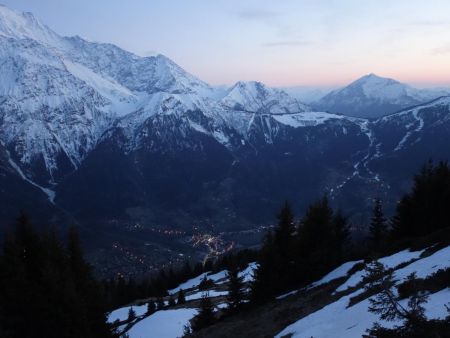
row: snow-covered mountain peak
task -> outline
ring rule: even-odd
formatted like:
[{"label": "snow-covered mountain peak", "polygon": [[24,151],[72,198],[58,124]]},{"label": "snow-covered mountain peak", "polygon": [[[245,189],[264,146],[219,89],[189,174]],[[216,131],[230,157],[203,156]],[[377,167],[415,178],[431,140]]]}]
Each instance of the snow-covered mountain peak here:
[{"label": "snow-covered mountain peak", "polygon": [[269,95],[270,88],[269,88],[264,84],[260,82],[256,81],[238,81],[235,85],[230,88],[230,93],[234,91],[236,92],[237,91],[241,93],[245,92],[253,94],[255,96],[259,96],[261,97]]},{"label": "snow-covered mountain peak", "polygon": [[390,78],[386,78],[378,75],[374,73],[370,73],[360,77],[360,78],[354,81],[355,82],[365,82],[369,81],[376,82],[388,82],[392,81],[395,82],[399,82]]},{"label": "snow-covered mountain peak", "polygon": [[157,90],[176,94],[187,93],[197,94],[202,96],[209,97],[214,95],[214,89],[206,83],[194,76],[190,74],[170,59],[161,54],[144,58],[154,64],[154,75],[157,80]]},{"label": "snow-covered mountain peak", "polygon": [[337,112],[352,116],[361,117],[378,117],[390,114],[408,107],[414,106],[448,94],[445,90],[419,89],[410,86],[393,79],[381,77],[371,73],[356,80],[344,88],[333,91],[325,96],[316,103],[316,108],[327,110],[333,112]]},{"label": "snow-covered mountain peak", "polygon": [[29,39],[37,41],[41,43],[52,45],[60,43],[60,36],[58,35],[42,23],[29,12],[21,12],[13,10],[3,5],[0,5],[0,36],[17,39]]},{"label": "snow-covered mountain peak", "polygon": [[381,77],[371,73],[360,78],[355,81],[348,86],[342,91],[349,91],[351,92],[358,91],[362,94],[368,98],[380,99],[381,100],[394,99],[400,96],[407,95],[410,87],[393,79]]},{"label": "snow-covered mountain peak", "polygon": [[273,114],[277,114],[296,113],[311,110],[308,106],[300,102],[282,90],[268,87],[262,83],[254,81],[246,82],[239,81],[235,84],[221,101],[223,105],[230,109],[240,111],[245,111],[254,113]]}]

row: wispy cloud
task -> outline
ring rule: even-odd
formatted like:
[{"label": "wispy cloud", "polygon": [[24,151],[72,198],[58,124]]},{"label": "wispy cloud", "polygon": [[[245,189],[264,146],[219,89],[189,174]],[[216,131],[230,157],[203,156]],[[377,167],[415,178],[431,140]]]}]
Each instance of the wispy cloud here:
[{"label": "wispy cloud", "polygon": [[409,22],[409,25],[414,26],[422,26],[435,27],[439,27],[450,26],[450,20],[417,20],[415,21]]},{"label": "wispy cloud", "polygon": [[245,20],[260,20],[264,21],[272,19],[279,17],[280,14],[276,12],[262,9],[246,9],[248,10],[243,10],[235,13],[238,18]]},{"label": "wispy cloud", "polygon": [[431,52],[433,54],[446,54],[450,53],[450,42],[442,46],[432,49]]},{"label": "wispy cloud", "polygon": [[292,40],[288,41],[279,41],[267,42],[262,44],[263,47],[295,47],[311,45],[312,43],[311,41],[299,40]]},{"label": "wispy cloud", "polygon": [[283,20],[284,15],[282,13],[263,9],[252,8],[233,13],[240,19],[251,22],[261,23],[270,27],[273,31],[273,39],[261,44],[261,46],[270,48],[271,47],[295,47],[304,46],[312,44],[310,41],[306,41],[301,34],[299,34],[295,28]]}]

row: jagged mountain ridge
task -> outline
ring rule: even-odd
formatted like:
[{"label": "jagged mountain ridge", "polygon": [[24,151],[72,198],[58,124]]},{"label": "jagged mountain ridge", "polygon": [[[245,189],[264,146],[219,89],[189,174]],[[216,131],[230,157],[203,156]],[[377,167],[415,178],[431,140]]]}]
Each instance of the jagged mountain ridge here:
[{"label": "jagged mountain ridge", "polygon": [[[68,173],[78,168],[81,162],[94,147],[105,131],[114,126],[122,117],[127,117],[118,124],[129,127],[128,133],[134,133],[147,118],[154,114],[183,113],[188,110],[216,111],[225,109],[235,93],[233,89],[221,101],[220,92],[186,72],[163,55],[142,58],[112,45],[88,42],[78,37],[68,38],[61,37],[42,24],[29,13],[20,13],[1,7],[0,37],[2,41],[0,59],[4,60],[1,71],[6,75],[1,82],[0,93],[2,100],[1,116],[3,121],[2,139],[9,148],[19,166],[31,177],[43,185],[56,183]],[[296,112],[305,110],[305,106],[281,91],[268,88],[261,84],[251,83],[242,93],[240,104],[251,109],[265,109],[270,106],[270,110]],[[253,87],[257,87],[265,98],[251,97]]]}]

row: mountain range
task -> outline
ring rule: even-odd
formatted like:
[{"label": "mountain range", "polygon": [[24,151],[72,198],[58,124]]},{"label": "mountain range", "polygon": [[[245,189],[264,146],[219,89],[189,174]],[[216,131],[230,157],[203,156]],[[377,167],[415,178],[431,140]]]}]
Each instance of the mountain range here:
[{"label": "mountain range", "polygon": [[[0,5],[0,199],[2,203],[0,218],[6,226],[17,214],[19,209],[25,209],[37,219],[52,223],[78,223],[91,241],[93,254],[106,256],[114,243],[128,241],[134,249],[138,247],[149,254],[145,246],[154,239],[139,232],[148,229],[180,229],[187,232],[200,227],[216,233],[248,230],[270,224],[282,200],[289,199],[300,214],[313,200],[327,194],[332,202],[356,220],[365,220],[375,196],[383,198],[387,211],[391,211],[400,195],[410,187],[412,176],[428,158],[447,159],[450,154],[450,97],[444,92],[417,90],[393,80],[380,78],[372,74],[364,77],[345,88],[331,92],[310,106],[281,90],[256,82],[239,82],[226,89],[214,87],[191,75],[165,56],[140,57],[111,44],[90,42],[78,37],[61,37],[28,13],[21,13]],[[132,238],[123,235],[131,229],[138,232]]]}]

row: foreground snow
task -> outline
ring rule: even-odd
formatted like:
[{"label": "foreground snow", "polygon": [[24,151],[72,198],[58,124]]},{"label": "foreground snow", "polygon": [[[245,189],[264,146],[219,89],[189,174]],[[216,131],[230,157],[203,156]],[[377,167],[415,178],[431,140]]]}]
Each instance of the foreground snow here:
[{"label": "foreground snow", "polygon": [[[314,313],[302,319],[287,327],[276,336],[280,338],[291,333],[293,337],[336,338],[352,338],[361,337],[376,321],[386,327],[391,327],[402,323],[386,322],[380,321],[377,315],[373,314],[368,311],[369,301],[367,299],[347,308],[350,298],[356,296],[359,292],[346,296]],[[443,318],[447,315],[445,305],[450,297],[450,289],[446,289],[431,295],[428,302],[425,306],[428,318]],[[403,303],[408,302],[405,299]]]},{"label": "foreground snow", "polygon": [[345,277],[350,270],[357,264],[363,262],[362,260],[357,260],[359,261],[353,261],[347,262],[343,264],[326,275],[323,278],[316,282],[312,283],[311,287],[312,286],[317,286],[328,283],[329,282],[335,279],[342,278],[340,277]]},{"label": "foreground snow", "polygon": [[[222,284],[227,282],[227,271],[223,270],[213,274],[210,272],[206,272],[185,282],[181,284],[177,287],[168,291],[168,293],[172,295],[178,293],[181,289],[186,290],[191,289],[197,287],[200,283],[205,277],[210,280],[217,284]],[[239,276],[242,277],[244,282],[251,282],[253,279],[253,272],[257,266],[257,262],[252,262],[243,270],[239,272]]]},{"label": "foreground snow", "polygon": [[144,315],[147,311],[147,305],[144,305],[140,306],[125,307],[112,311],[108,316],[108,322],[112,323],[116,321],[116,320],[121,321],[123,321],[127,319],[130,308],[134,308],[133,309],[138,317]]},{"label": "foreground snow", "polygon": [[243,282],[245,283],[252,282],[254,278],[254,271],[257,269],[258,265],[256,262],[251,262],[253,263],[249,263],[248,267],[242,271],[238,274],[239,277],[243,277]]},{"label": "foreground snow", "polygon": [[[183,332],[183,328],[197,313],[197,309],[189,308],[182,308],[180,309],[173,309],[161,310],[135,323],[128,332],[130,338],[174,338],[182,336]],[[227,282],[227,271],[223,270],[216,273],[206,272],[181,284],[177,287],[167,292],[171,295],[176,295],[180,289],[189,290],[191,294],[186,294],[186,301],[192,301],[200,299],[206,291],[198,291],[198,286],[205,276],[219,285]],[[116,321],[125,321],[128,317],[130,305],[113,311],[108,315],[108,322],[112,323]],[[239,276],[241,276],[245,282],[251,282],[253,279],[253,272],[257,266],[256,262],[251,262],[246,268],[239,272]],[[144,316],[147,310],[147,304],[140,306],[132,306],[138,318]],[[207,290],[208,297],[216,297],[228,295],[228,291]],[[216,309],[222,309],[226,307],[226,303],[222,303],[215,306]],[[165,303],[167,306],[167,299]]]},{"label": "foreground snow", "polygon": [[220,271],[220,272],[213,274],[210,273],[212,272],[206,272],[181,284],[177,287],[168,291],[168,293],[172,295],[178,293],[181,289],[186,290],[193,288],[198,286],[202,280],[206,277],[208,279],[213,281],[214,283],[221,284],[222,279],[224,283],[224,281],[226,277],[226,271]]},{"label": "foreground snow", "polygon": [[208,297],[215,297],[224,296],[228,295],[228,291],[220,291],[210,290],[208,291],[200,291],[191,295],[186,296],[186,301],[188,301],[200,299],[202,298],[203,294],[207,293],[208,295]]},{"label": "foreground snow", "polygon": [[[402,323],[380,321],[378,316],[368,311],[369,300],[365,299],[349,307],[350,299],[362,293],[364,288],[360,287],[357,291],[342,297],[336,301],[286,327],[276,337],[282,337],[289,334],[293,337],[336,338],[346,338],[361,337],[375,322],[379,322],[386,327],[392,327]],[[439,250],[427,257],[421,258],[424,250],[416,251],[405,250],[377,260],[387,267],[395,270],[394,274],[397,284],[402,282],[410,273],[415,272],[419,278],[425,278],[438,270],[450,267],[450,246]],[[198,310],[191,308],[161,310],[135,323],[128,332],[130,338],[174,338],[182,336],[184,326],[197,314]],[[169,292],[173,295],[181,289],[191,289],[191,294],[186,296],[187,301],[198,300],[204,293],[196,288],[205,275],[219,285],[227,281],[226,271],[221,271],[214,274],[210,272],[204,273],[183,283]],[[447,314],[445,306],[450,298],[450,288],[446,288],[429,296],[428,301],[425,305],[427,318],[444,318]],[[343,264],[312,284],[311,287],[322,285],[339,278],[345,277],[354,266],[363,261],[352,261]],[[360,286],[366,273],[364,269],[351,274],[344,283],[337,288],[335,292],[345,291],[352,287]],[[109,322],[126,320],[128,316],[129,306],[113,311],[108,318]],[[253,281],[253,273],[258,264],[253,262],[238,274],[247,282]],[[132,306],[138,317],[146,314],[147,306]],[[227,296],[227,291],[209,290],[209,297]],[[299,292],[295,290],[278,297],[279,300]],[[216,309],[227,307],[226,303],[216,304]],[[404,304],[409,300],[400,301]]]},{"label": "foreground snow", "polygon": [[[357,291],[340,299],[305,317],[290,325],[280,332],[276,337],[282,337],[290,334],[295,337],[334,338],[346,338],[361,337],[376,321],[386,327],[391,327],[401,324],[400,322],[384,322],[379,320],[379,316],[368,311],[370,300],[366,299],[352,306],[349,306],[350,299],[362,293],[362,288]],[[381,258],[377,260],[389,268],[395,268],[401,264],[408,264],[396,270],[394,274],[397,284],[401,283],[410,273],[415,272],[418,278],[426,278],[438,270],[450,267],[450,246],[439,250],[426,258],[419,258],[424,250],[412,252],[406,249],[393,255]],[[447,314],[446,305],[450,298],[450,288],[446,288],[429,296],[428,301],[425,305],[427,318],[445,318]],[[331,272],[312,286],[317,285],[345,276],[344,270],[348,272],[357,262],[348,262]],[[344,291],[361,283],[366,272],[362,270],[356,272],[349,277],[345,283],[338,287],[336,291]],[[405,299],[400,302],[405,305],[409,300]]]},{"label": "foreground snow", "polygon": [[174,338],[182,336],[184,326],[189,323],[189,320],[193,318],[197,313],[197,309],[184,309],[162,310],[158,311],[146,318],[138,322],[127,332],[130,338]]},{"label": "foreground snow", "polygon": [[[399,265],[406,262],[410,261],[414,259],[418,259],[423,252],[423,250],[419,251],[412,252],[408,250],[404,250],[393,255],[381,258],[377,260],[388,268],[394,268]],[[366,273],[363,269],[353,274],[345,283],[338,287],[336,291],[341,292],[339,291],[344,291],[351,287],[354,287],[362,281],[363,277]]]}]

